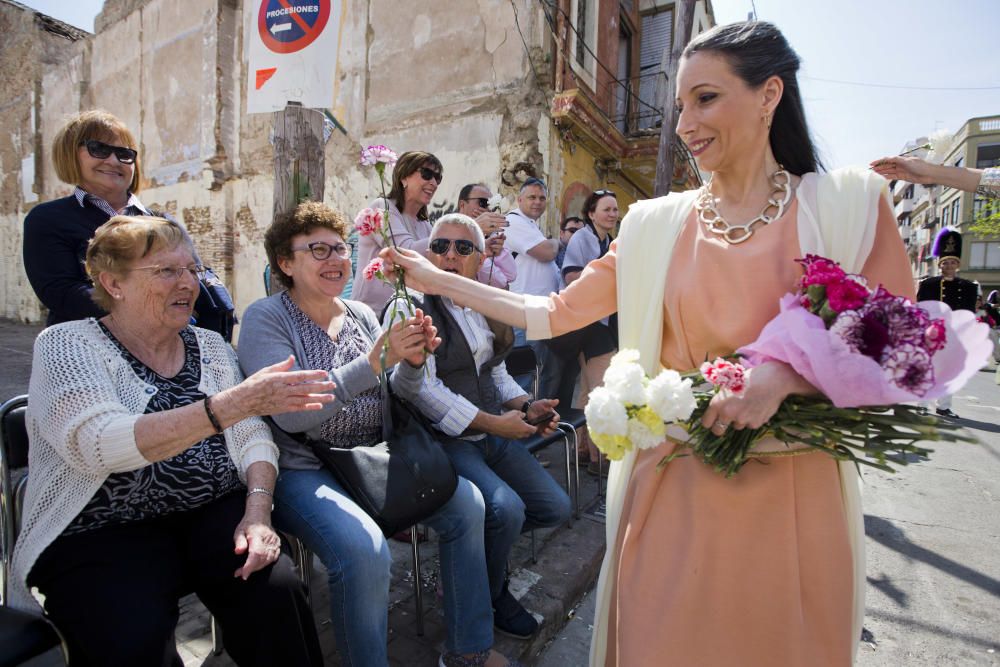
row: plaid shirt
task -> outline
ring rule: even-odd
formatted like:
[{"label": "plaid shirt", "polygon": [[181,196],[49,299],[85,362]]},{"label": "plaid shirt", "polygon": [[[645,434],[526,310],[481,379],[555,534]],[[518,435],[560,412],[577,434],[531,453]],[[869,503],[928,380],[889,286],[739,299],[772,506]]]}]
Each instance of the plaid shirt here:
[{"label": "plaid shirt", "polygon": [[125,206],[120,211],[116,211],[107,201],[96,195],[89,193],[77,186],[74,192],[75,197],[81,207],[85,206],[86,201],[111,217],[118,215],[152,215],[148,209],[143,205],[136,195],[130,192],[128,200]]}]

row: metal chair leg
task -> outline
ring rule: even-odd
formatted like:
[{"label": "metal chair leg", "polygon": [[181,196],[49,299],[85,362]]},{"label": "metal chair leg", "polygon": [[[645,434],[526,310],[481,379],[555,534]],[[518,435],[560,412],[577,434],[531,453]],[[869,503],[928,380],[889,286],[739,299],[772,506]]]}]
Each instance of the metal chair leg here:
[{"label": "metal chair leg", "polygon": [[415,525],[410,528],[410,534],[413,557],[414,577],[415,610],[416,616],[416,632],[418,636],[423,637],[424,633],[423,602],[423,598],[420,565],[419,544],[419,538],[417,526]]},{"label": "metal chair leg", "polygon": [[223,646],[221,640],[221,631],[215,618],[214,615],[210,615],[211,634],[212,644],[212,654],[215,656],[219,656],[223,651]]}]

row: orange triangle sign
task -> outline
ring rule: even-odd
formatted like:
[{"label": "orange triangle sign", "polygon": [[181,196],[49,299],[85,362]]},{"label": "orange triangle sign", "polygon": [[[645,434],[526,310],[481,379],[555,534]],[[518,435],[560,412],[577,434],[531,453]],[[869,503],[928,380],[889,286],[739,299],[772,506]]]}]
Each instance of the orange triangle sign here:
[{"label": "orange triangle sign", "polygon": [[273,76],[277,69],[276,67],[271,68],[256,70],[256,77],[255,88],[258,90]]}]

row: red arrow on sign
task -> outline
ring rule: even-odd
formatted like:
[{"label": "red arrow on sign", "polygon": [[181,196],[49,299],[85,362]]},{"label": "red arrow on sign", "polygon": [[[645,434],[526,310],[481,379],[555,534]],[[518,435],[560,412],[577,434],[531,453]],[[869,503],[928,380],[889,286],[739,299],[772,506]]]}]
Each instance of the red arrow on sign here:
[{"label": "red arrow on sign", "polygon": [[256,70],[255,88],[258,90],[276,73],[277,67]]}]

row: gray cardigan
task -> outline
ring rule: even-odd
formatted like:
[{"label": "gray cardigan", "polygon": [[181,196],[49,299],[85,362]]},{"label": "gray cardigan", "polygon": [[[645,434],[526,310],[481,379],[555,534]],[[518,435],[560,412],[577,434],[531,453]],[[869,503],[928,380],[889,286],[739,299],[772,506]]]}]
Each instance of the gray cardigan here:
[{"label": "gray cardigan", "polygon": [[[240,364],[247,377],[263,368],[285,360],[290,354],[295,356],[294,370],[302,370],[301,363],[305,356],[305,349],[279,293],[255,302],[243,313],[237,349]],[[331,379],[337,384],[333,392],[336,399],[321,410],[286,413],[272,417],[279,428],[290,433],[305,433],[312,437],[319,438],[319,427],[363,392],[378,385],[379,379],[373,370],[366,355],[361,355],[338,369],[329,369]],[[275,442],[279,448],[279,468],[289,470],[318,469],[323,466],[307,446],[298,442],[283,432],[272,428]],[[380,324],[374,312],[362,302],[345,300],[363,331],[373,343],[381,333]],[[423,371],[400,363],[397,372],[419,374]]]}]

